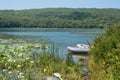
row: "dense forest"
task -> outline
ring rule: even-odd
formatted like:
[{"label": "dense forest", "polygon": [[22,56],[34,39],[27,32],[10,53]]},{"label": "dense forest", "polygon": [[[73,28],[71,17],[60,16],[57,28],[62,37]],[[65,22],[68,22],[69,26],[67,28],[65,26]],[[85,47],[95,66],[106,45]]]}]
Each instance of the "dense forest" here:
[{"label": "dense forest", "polygon": [[103,28],[107,26],[116,24],[120,22],[120,9],[104,9],[88,8],[89,9],[83,8],[51,8],[46,8],[44,9],[37,9],[19,10],[0,10],[0,28]]}]

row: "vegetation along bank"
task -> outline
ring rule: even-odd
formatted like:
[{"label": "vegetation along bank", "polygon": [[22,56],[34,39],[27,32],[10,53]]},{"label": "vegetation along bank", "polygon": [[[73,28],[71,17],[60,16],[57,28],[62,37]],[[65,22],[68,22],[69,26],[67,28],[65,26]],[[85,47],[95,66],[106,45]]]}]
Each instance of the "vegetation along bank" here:
[{"label": "vegetation along bank", "polygon": [[91,80],[120,80],[120,71],[119,73],[120,67],[120,25],[118,24],[113,26],[112,26],[107,29],[106,30],[104,34],[100,36],[95,39],[92,45],[94,46],[91,50],[89,54],[90,56],[89,67]]}]

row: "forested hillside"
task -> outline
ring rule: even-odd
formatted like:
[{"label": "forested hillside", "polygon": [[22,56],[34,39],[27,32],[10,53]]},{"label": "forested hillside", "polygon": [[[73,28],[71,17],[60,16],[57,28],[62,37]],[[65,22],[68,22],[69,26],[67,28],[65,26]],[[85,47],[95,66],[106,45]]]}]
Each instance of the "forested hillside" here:
[{"label": "forested hillside", "polygon": [[97,9],[93,8],[93,9],[80,8],[76,9],[72,8],[47,8],[45,9],[38,9],[20,10],[0,10],[0,28],[32,28],[103,28],[110,25],[116,24],[120,22],[120,9]]}]

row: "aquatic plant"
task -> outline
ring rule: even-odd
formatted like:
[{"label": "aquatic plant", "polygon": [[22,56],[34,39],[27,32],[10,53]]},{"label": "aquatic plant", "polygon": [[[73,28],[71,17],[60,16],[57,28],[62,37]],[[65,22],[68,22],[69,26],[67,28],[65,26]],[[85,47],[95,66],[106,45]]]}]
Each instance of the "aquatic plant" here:
[{"label": "aquatic plant", "polygon": [[75,80],[73,79],[81,80],[81,76],[79,70],[77,69],[81,66],[77,64],[71,65],[66,64],[69,63],[65,60],[60,59],[59,56],[56,56],[52,53],[54,52],[50,50],[51,46],[52,45],[46,44],[42,44],[38,42],[34,42],[30,43],[22,40],[15,40],[11,39],[5,40],[7,39],[1,39],[0,42],[1,43],[0,46],[0,80],[31,80],[31,79],[35,80],[35,77],[40,76],[54,76],[52,75],[56,72],[58,72],[60,73],[63,80]]}]

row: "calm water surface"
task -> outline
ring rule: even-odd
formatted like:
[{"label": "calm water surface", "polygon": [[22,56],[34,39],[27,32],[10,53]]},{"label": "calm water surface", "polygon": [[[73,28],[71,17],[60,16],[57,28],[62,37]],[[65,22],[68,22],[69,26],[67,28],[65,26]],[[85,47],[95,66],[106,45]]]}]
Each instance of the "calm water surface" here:
[{"label": "calm water surface", "polygon": [[69,32],[4,32],[2,33],[13,35],[20,36],[25,39],[30,40],[39,40],[40,42],[44,42],[44,43],[46,42],[51,44],[54,45],[55,51],[55,53],[59,54],[59,56],[64,57],[64,55],[66,55],[68,53],[66,49],[68,45],[69,46],[76,46],[77,43],[87,43],[87,41],[92,42],[93,40],[97,35],[95,34],[77,34]]}]

